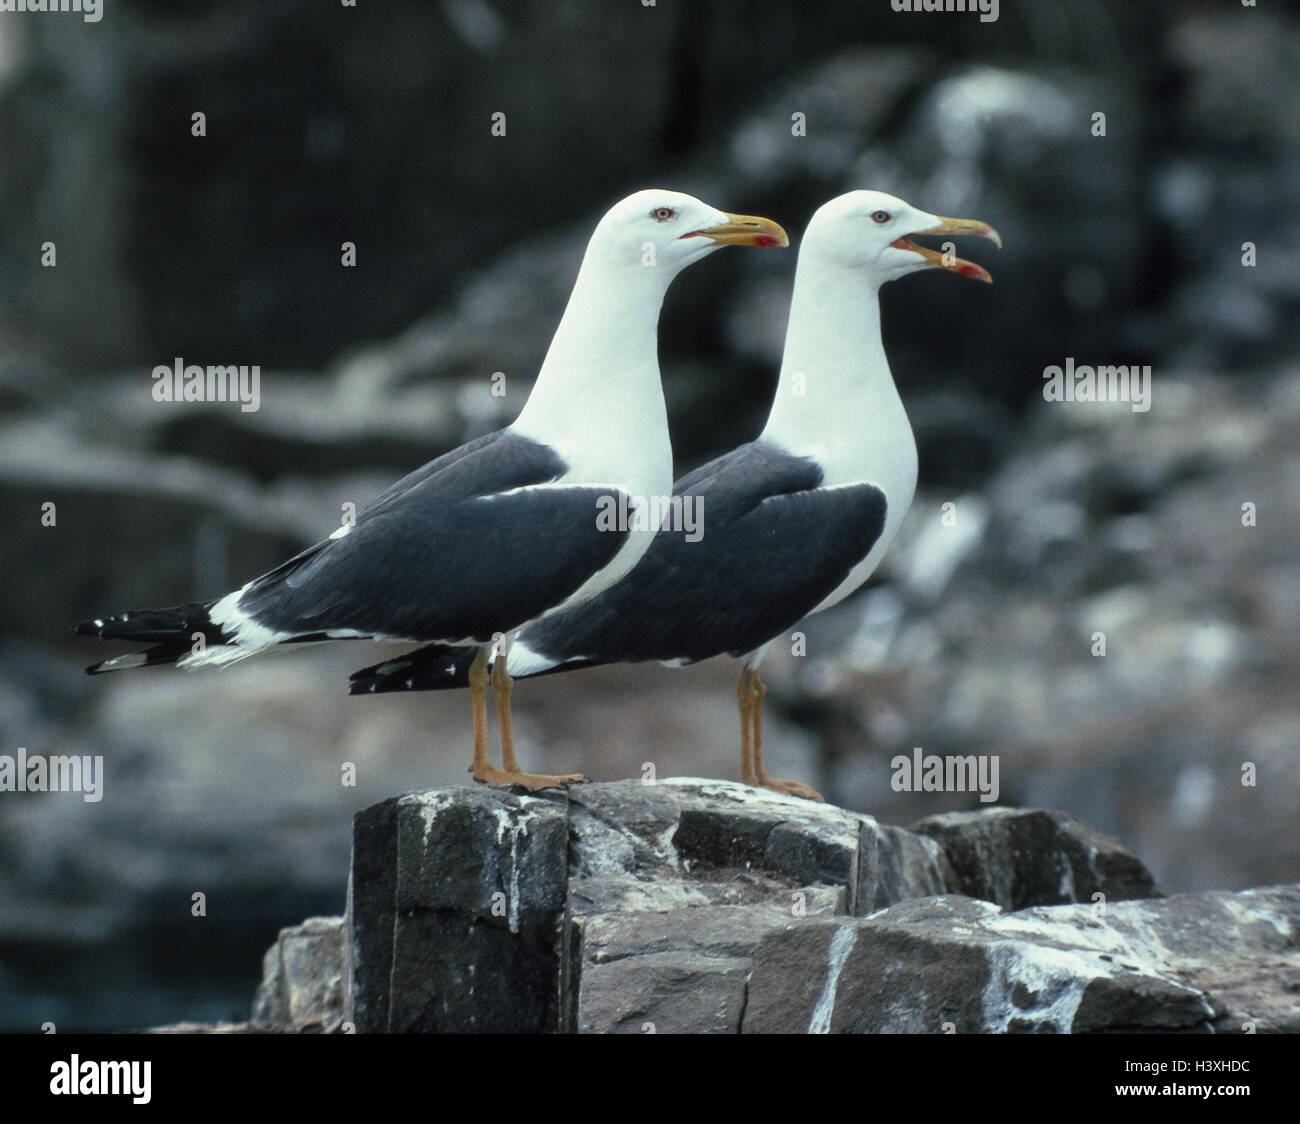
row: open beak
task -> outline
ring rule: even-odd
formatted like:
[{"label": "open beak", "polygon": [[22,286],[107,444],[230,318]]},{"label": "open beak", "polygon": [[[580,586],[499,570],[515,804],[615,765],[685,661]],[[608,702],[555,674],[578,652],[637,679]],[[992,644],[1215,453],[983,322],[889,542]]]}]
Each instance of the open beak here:
[{"label": "open beak", "polygon": [[742,245],[760,248],[786,247],[790,244],[787,234],[780,225],[769,219],[747,215],[727,214],[725,223],[687,233],[682,238],[702,236],[724,245]]},{"label": "open beak", "polygon": [[[903,237],[891,244],[897,248],[915,252],[927,261],[930,265],[952,271],[972,279],[992,283],[992,277],[983,267],[960,258],[918,245]],[[972,235],[986,238],[993,242],[998,248],[1002,248],[1002,239],[993,227],[977,220],[940,218],[940,223],[935,227],[915,232],[924,235]]]}]

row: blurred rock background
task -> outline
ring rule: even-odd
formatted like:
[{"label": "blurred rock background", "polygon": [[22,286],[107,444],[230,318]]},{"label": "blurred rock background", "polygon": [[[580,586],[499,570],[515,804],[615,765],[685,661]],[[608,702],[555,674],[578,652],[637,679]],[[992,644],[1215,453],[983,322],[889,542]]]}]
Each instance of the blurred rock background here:
[{"label": "blurred rock background", "polygon": [[[1169,891],[1237,888],[1295,879],[1300,868],[1299,566],[1294,551],[1300,504],[1300,213],[1300,19],[1208,0],[1005,4],[992,25],[971,14],[904,14],[873,4],[428,0],[332,7],[303,1],[116,0],[97,24],[72,15],[0,14],[0,485],[5,603],[0,641],[0,752],[104,754],[106,798],[0,793],[0,1029],[121,1029],[189,1019],[243,1019],[264,951],[281,925],[342,909],[352,813],[395,792],[465,781],[470,722],[459,694],[350,699],[345,675],[377,658],[370,644],[290,653],[204,675],[81,676],[102,648],[66,635],[76,619],[222,593],[336,527],[341,509],[451,446],[514,418],[549,339],[594,219],[627,190],[658,183],[785,222],[795,240],[817,204],[855,186],[890,190],[927,209],[994,222],[1007,249],[971,248],[997,280],[991,289],[929,274],[884,291],[886,346],[921,445],[921,490],[900,542],[872,587],[806,626],[807,656],[778,641],[769,660],[768,765],[817,784],[831,800],[896,823],[978,803],[973,795],[892,792],[894,753],[998,753],[1002,802],[1060,808],[1130,844]],[[638,775],[735,775],[734,663],[722,659],[691,669],[613,668],[523,684],[515,695],[520,750],[529,766],[608,779]],[[721,253],[680,278],[664,309],[660,354],[682,469],[755,434],[774,388],[794,255]],[[1072,355],[1081,363],[1153,365],[1152,411],[1043,403],[1042,370]],[[174,359],[262,366],[261,409],[153,403],[150,370]],[[339,266],[342,242],[357,243],[357,268]],[[492,372],[507,373],[507,397],[491,396]],[[495,111],[507,113],[507,137],[489,135]],[[207,137],[191,136],[193,112],[207,114]]]}]

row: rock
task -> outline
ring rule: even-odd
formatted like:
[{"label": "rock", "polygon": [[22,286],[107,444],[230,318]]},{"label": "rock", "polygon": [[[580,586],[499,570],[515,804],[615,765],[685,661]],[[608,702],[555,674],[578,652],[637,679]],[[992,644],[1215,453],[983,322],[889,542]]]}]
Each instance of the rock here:
[{"label": "rock", "polygon": [[301,925],[282,929],[276,943],[268,951],[263,962],[263,978],[253,1000],[252,1023],[272,1026],[279,1030],[305,1031],[338,1029],[343,1020],[345,960],[344,943],[344,919],[340,917],[318,917],[305,920]]},{"label": "rock", "polygon": [[[788,899],[778,898],[758,905],[698,905],[669,912],[605,913],[587,917],[580,926],[581,946],[574,1028],[581,1033],[635,1032],[704,1033],[736,1033],[740,1030],[753,951],[760,936],[796,923]],[[809,913],[832,914],[839,895],[814,892]]]},{"label": "rock", "polygon": [[1300,1031],[1299,975],[1300,885],[1241,892],[1185,894],[1166,899],[1120,902],[1101,909],[1079,904],[1005,912],[993,904],[950,895],[906,902],[865,919],[810,919],[801,926],[764,935],[755,953],[743,1024],[745,1032],[963,1033],[978,1032],[1241,1032],[1246,1026],[1264,1033]]},{"label": "rock", "polygon": [[807,913],[832,913],[846,910],[859,891],[859,848],[865,817],[724,782],[668,780],[656,785],[623,784],[586,786],[569,790],[572,833],[570,899],[575,955],[571,979],[572,1028],[580,1032],[736,1032],[739,1028],[751,955],[758,936]]},{"label": "rock", "polygon": [[931,839],[892,825],[879,825],[874,820],[864,826],[860,858],[859,889],[855,912],[860,915],[871,913],[905,899],[944,893],[954,888],[956,877],[945,854]]},{"label": "rock", "polygon": [[[1123,846],[1058,813],[1010,809],[933,817],[911,832],[854,812],[721,781],[670,779],[654,783],[589,784],[527,797],[484,788],[451,788],[395,798],[357,814],[348,914],[349,1016],[359,1031],[728,1032],[832,1026],[936,1030],[935,1011],[961,1027],[975,1028],[999,986],[1008,988],[1006,1028],[1042,1024],[1068,1030],[1062,1011],[1088,1029],[1117,1023],[1125,1011],[1140,1025],[1161,1018],[1178,1028],[1207,1018],[1194,985],[1170,986],[1154,967],[1137,983],[1100,967],[1082,983],[1050,977],[1051,1000],[1020,1001],[1031,970],[996,959],[1013,943],[1027,965],[1055,963],[1043,948],[1089,948],[1097,916],[1115,917],[1119,899],[1158,894],[1148,872]],[[314,941],[333,940],[338,931],[322,921],[308,933],[287,930],[269,954],[255,1015],[297,1029],[305,1019],[327,1024],[331,991],[312,986]],[[1180,943],[1189,913],[1184,902],[1151,929],[1162,945],[1125,952],[1119,963],[1194,955]],[[879,944],[868,963],[901,965],[911,991],[886,988],[854,949]],[[1085,901],[1104,892],[1107,910],[1054,914],[1043,903]],[[1072,952],[1071,966],[1116,957],[1118,936],[1090,958]],[[1126,914],[1125,940],[1138,941],[1140,917]],[[1086,995],[1087,980],[1110,976]]]},{"label": "rock", "polygon": [[917,832],[939,841],[956,876],[949,884],[956,892],[1016,911],[1034,905],[1092,901],[1098,893],[1107,901],[1161,896],[1151,876],[1139,859],[1119,842],[1096,832],[1064,813],[1008,808],[992,808],[981,812],[955,812],[930,817],[914,825]]},{"label": "rock", "polygon": [[[386,801],[357,815],[348,922],[351,1019],[359,1030],[644,1030],[738,1030],[750,957],[760,936],[810,916],[852,913],[943,890],[947,863],[937,842],[844,810],[727,782],[672,779],[649,785],[633,782],[582,785],[532,798],[477,788],[446,789]],[[281,987],[273,977],[262,990]]]},{"label": "rock", "polygon": [[353,871],[349,903],[349,1018],[361,1032],[430,1031],[555,1031],[560,1029],[560,995],[567,871],[567,819],[564,804],[484,788],[462,788],[395,798],[356,816]]},{"label": "rock", "polygon": [[609,899],[612,887],[629,878],[650,899],[644,880],[650,875],[661,883],[653,897],[669,885],[679,895],[685,886],[700,900],[717,901],[722,886],[730,902],[751,902],[809,887],[837,887],[842,897],[839,912],[863,912],[909,897],[921,896],[945,885],[942,849],[930,840],[896,828],[883,828],[869,816],[723,781],[669,779],[652,786],[629,782],[585,786],[569,790],[571,824],[574,833],[572,886],[580,893],[595,881],[601,901]]},{"label": "rock", "polygon": [[193,1022],[183,1022],[149,1028],[146,1033],[159,1034],[253,1034],[278,1032],[279,1028],[265,1026],[249,1022],[234,1023],[230,1022],[207,1023]]}]

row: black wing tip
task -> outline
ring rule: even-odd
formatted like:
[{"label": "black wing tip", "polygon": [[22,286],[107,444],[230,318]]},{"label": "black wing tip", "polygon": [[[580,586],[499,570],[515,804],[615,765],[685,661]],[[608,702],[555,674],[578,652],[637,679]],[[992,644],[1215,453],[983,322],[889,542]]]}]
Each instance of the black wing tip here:
[{"label": "black wing tip", "polygon": [[138,618],[146,615],[138,611],[129,611],[90,620],[84,620],[72,626],[71,631],[77,635],[93,636],[106,639],[128,638],[119,634],[128,631],[122,626],[133,625],[132,631],[139,622]]},{"label": "black wing tip", "polygon": [[369,675],[359,672],[349,678],[349,695],[360,695],[403,692],[425,688],[422,684],[409,677],[405,677],[395,674],[373,674]]},{"label": "black wing tip", "polygon": [[108,659],[86,667],[85,671],[86,675],[95,675],[147,666],[152,662],[149,658],[149,651],[141,650]]},{"label": "black wing tip", "polygon": [[147,667],[173,665],[192,650],[188,644],[160,643],[151,647],[128,652],[99,662],[84,668],[88,676]]},{"label": "black wing tip", "polygon": [[349,676],[349,695],[357,695],[388,692],[405,689],[401,685],[404,681],[397,673],[410,670],[412,666],[410,658],[399,657],[394,659],[358,670]]},{"label": "black wing tip", "polygon": [[356,695],[452,689],[469,686],[469,670],[477,653],[477,647],[461,647],[434,644],[359,670],[349,677],[349,694]]},{"label": "black wing tip", "polygon": [[93,676],[107,673],[124,668],[121,664],[116,667],[106,666],[113,662],[112,660],[105,660],[95,664],[87,666],[83,672],[88,676]]},{"label": "black wing tip", "polygon": [[399,692],[415,689],[414,668],[410,661],[402,660],[394,660],[362,669],[349,676],[349,694],[358,695]]}]

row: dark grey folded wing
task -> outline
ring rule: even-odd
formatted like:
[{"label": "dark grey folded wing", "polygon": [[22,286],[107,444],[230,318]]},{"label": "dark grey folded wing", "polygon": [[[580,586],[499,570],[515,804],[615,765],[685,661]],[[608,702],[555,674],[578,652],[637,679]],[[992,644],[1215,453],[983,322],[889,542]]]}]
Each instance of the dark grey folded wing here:
[{"label": "dark grey folded wing", "polygon": [[616,488],[554,484],[567,467],[553,449],[504,430],[482,438],[422,467],[394,485],[363,510],[348,534],[319,543],[251,584],[237,603],[258,624],[285,634],[348,632],[416,639],[491,639],[494,633],[508,631],[562,601],[611,561],[627,534],[597,529],[601,497],[620,497]]},{"label": "dark grey folded wing", "polygon": [[599,662],[662,660],[696,661],[724,653],[739,655],[758,647],[790,628],[838,587],[878,540],[885,522],[886,500],[880,488],[868,483],[822,488],[823,472],[815,462],[754,441],[678,480],[674,495],[703,498],[701,536],[693,543],[682,529],[661,531],[638,566],[619,584],[591,601],[532,625],[520,637],[530,650],[554,659]]}]

